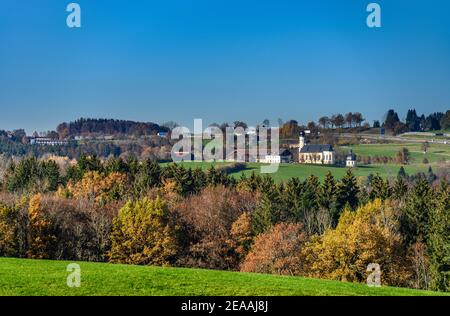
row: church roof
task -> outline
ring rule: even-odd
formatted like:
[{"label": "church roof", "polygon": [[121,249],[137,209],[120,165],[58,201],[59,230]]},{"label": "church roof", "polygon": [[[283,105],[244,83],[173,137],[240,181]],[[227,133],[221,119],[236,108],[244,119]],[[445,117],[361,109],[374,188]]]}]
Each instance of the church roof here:
[{"label": "church roof", "polygon": [[332,145],[320,145],[312,144],[310,145],[305,145],[305,146],[301,148],[300,153],[321,153],[325,151],[333,151],[333,149]]},{"label": "church roof", "polygon": [[347,160],[356,160],[356,155],[352,152],[354,151],[350,151],[349,155],[347,156]]},{"label": "church roof", "polygon": [[[285,149],[276,156],[279,156],[283,157],[292,156],[292,152],[288,149]],[[268,155],[272,155],[272,153],[268,153]]]},{"label": "church roof", "polygon": [[292,152],[290,150],[287,149],[283,150],[280,154],[280,156],[292,156]]}]

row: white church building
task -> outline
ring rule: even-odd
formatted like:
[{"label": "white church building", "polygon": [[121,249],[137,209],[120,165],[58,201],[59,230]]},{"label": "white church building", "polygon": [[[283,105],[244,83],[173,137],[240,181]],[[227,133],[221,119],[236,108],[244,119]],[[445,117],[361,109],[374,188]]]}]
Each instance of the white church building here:
[{"label": "white church building", "polygon": [[355,168],[357,163],[357,159],[355,154],[354,154],[352,150],[350,150],[350,152],[346,159],[346,167],[351,168]]},{"label": "white church building", "polygon": [[299,139],[299,163],[308,164],[324,164],[331,165],[335,163],[335,152],[332,145],[308,144],[306,144],[305,133],[301,131]]}]

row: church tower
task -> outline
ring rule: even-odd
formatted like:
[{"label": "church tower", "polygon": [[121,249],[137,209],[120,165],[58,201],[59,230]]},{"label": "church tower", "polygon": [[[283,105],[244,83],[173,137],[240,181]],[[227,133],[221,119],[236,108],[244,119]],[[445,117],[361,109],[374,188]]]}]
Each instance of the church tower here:
[{"label": "church tower", "polygon": [[305,134],[302,130],[302,132],[300,132],[299,141],[299,151],[304,147],[306,143],[305,140]]}]

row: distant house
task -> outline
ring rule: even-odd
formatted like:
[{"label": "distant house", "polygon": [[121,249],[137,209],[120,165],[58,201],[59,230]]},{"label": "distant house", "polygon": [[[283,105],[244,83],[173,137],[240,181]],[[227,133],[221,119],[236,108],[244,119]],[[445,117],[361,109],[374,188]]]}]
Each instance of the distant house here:
[{"label": "distant house", "polygon": [[292,158],[293,156],[291,151],[287,149],[285,149],[278,155],[270,155],[272,154],[266,155],[262,160],[261,158],[260,162],[265,163],[288,163],[292,162]]},{"label": "distant house", "polygon": [[166,138],[168,136],[168,132],[158,132],[157,135],[158,136],[162,138]]},{"label": "distant house", "polygon": [[74,136],[74,140],[79,141],[85,141],[92,140],[93,138],[93,136],[88,136],[80,135],[76,135],[78,136]]},{"label": "distant house", "polygon": [[326,145],[306,144],[305,137],[305,132],[301,132],[299,139],[299,163],[312,164],[324,164],[331,165],[335,163],[335,153],[332,145]]},{"label": "distant house", "polygon": [[179,151],[177,152],[173,152],[174,157],[178,158],[177,159],[177,161],[194,161],[194,156],[191,152],[183,151]]},{"label": "distant house", "polygon": [[31,137],[30,140],[30,144],[33,145],[55,146],[63,146],[68,144],[68,141],[66,140],[61,140],[53,138],[47,137]]},{"label": "distant house", "polygon": [[353,155],[352,149],[346,159],[346,166],[350,168],[355,168],[357,163],[356,155],[354,153]]}]

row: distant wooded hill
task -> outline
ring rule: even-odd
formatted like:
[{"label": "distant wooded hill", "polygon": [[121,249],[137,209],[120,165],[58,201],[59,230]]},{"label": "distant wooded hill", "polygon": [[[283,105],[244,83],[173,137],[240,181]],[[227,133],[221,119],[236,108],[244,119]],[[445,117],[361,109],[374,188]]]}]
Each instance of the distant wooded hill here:
[{"label": "distant wooded hill", "polygon": [[65,122],[58,125],[57,132],[61,139],[78,136],[112,135],[130,135],[137,136],[154,135],[160,132],[169,132],[168,128],[159,125],[155,123],[147,122],[138,122],[126,120],[104,119],[98,119],[82,118],[72,122]]}]

